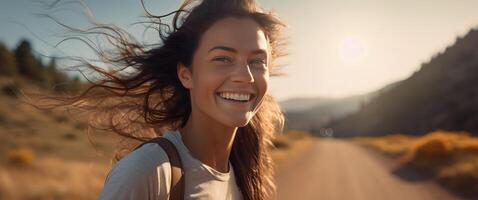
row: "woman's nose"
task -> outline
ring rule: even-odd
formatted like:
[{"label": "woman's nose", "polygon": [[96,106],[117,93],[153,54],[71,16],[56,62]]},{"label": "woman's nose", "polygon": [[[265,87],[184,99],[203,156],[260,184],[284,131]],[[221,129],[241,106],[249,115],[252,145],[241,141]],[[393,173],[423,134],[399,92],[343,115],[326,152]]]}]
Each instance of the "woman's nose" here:
[{"label": "woman's nose", "polygon": [[254,82],[254,77],[250,67],[248,63],[246,62],[240,62],[236,67],[236,68],[232,77],[232,80],[236,82],[245,82],[250,83]]}]

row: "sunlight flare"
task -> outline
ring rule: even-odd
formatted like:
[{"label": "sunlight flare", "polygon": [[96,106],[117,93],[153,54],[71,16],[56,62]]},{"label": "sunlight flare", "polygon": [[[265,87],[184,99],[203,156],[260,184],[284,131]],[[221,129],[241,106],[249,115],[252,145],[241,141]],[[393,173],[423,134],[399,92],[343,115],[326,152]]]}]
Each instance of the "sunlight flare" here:
[{"label": "sunlight flare", "polygon": [[360,62],[367,56],[368,52],[366,44],[360,39],[356,37],[350,36],[348,36],[341,40],[338,47],[338,54],[339,58],[343,63],[348,64],[355,64]]}]

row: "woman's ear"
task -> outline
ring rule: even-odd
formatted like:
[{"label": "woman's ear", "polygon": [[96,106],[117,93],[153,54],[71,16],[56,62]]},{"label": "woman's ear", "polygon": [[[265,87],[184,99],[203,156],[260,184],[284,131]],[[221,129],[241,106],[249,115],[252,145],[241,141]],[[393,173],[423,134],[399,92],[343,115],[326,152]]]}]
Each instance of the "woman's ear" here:
[{"label": "woman's ear", "polygon": [[183,64],[179,63],[177,66],[177,73],[178,77],[182,84],[185,88],[189,89],[193,88],[193,86],[192,73],[190,69]]}]

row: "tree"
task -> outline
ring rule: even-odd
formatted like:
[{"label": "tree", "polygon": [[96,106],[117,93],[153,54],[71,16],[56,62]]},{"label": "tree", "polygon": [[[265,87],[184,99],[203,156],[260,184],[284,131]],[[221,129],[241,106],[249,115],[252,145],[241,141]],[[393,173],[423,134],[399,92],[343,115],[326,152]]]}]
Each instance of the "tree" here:
[{"label": "tree", "polygon": [[44,74],[44,70],[42,65],[34,56],[32,52],[32,50],[30,42],[24,39],[20,42],[15,51],[16,61],[19,73],[28,77],[34,80],[40,81],[43,82],[45,78]]},{"label": "tree", "polygon": [[56,58],[52,58],[46,68],[46,77],[47,85],[53,87],[53,90],[59,92],[63,92],[69,89],[67,84],[69,80],[67,76],[63,73],[57,70]]},{"label": "tree", "polygon": [[17,70],[16,67],[16,63],[14,55],[10,51],[4,44],[0,42],[0,75],[12,75],[16,74]]},{"label": "tree", "polygon": [[81,89],[82,85],[82,84],[78,76],[76,76],[73,78],[68,77],[66,73],[63,72],[58,70],[55,58],[52,58],[46,68],[46,74],[47,85],[52,88],[55,92],[77,92]]}]

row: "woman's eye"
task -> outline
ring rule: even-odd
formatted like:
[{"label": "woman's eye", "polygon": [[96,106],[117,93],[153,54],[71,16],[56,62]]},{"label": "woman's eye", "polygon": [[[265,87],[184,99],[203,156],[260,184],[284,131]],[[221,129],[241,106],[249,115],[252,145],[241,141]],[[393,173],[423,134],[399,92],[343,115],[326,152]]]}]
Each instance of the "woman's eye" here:
[{"label": "woman's eye", "polygon": [[267,62],[263,59],[255,59],[251,61],[251,64],[265,65],[266,63]]},{"label": "woman's eye", "polygon": [[233,62],[231,58],[227,57],[217,57],[212,60],[215,61],[216,61],[224,63],[231,63]]}]

